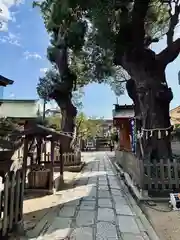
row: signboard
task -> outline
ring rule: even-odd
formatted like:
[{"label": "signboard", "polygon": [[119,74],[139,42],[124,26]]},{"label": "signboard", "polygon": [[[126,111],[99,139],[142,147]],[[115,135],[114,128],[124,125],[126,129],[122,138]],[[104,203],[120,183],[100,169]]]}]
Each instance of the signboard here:
[{"label": "signboard", "polygon": [[136,148],[136,127],[135,120],[133,119],[131,119],[131,140],[132,138],[131,142],[132,148],[132,150],[135,154]]}]

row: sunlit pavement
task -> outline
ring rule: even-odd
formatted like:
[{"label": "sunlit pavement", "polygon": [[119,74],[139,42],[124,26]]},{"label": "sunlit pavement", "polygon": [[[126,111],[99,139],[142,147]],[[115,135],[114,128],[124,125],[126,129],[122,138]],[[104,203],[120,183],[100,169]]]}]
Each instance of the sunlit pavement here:
[{"label": "sunlit pavement", "polygon": [[[83,159],[88,163],[81,174],[79,174],[79,179],[78,179],[74,188],[65,191],[62,200],[64,204],[60,206],[52,221],[48,223],[42,234],[36,239],[41,240],[51,239],[92,240],[113,240],[117,239],[128,240],[147,240],[149,239],[139,217],[135,213],[131,205],[128,200],[126,191],[123,182],[119,181],[106,152],[93,152],[91,153],[83,153]],[[108,152],[108,156],[113,156],[113,152]]]}]

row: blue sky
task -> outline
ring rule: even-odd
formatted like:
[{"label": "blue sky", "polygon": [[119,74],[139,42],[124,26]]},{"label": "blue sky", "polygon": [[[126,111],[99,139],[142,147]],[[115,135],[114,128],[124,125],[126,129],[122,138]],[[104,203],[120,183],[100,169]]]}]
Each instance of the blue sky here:
[{"label": "blue sky", "polygon": [[[38,98],[36,91],[36,86],[38,81],[38,77],[42,75],[45,69],[47,69],[50,65],[46,58],[46,50],[49,41],[48,36],[44,27],[43,22],[38,9],[32,9],[32,0],[17,0],[18,4],[15,4],[16,0],[0,0],[0,8],[2,8],[2,13],[0,13],[0,20],[3,20],[3,31],[0,32],[0,50],[1,54],[0,63],[0,74],[13,80],[14,80],[14,84],[5,88],[4,91],[4,98],[11,98],[13,97],[23,99],[29,99]],[[85,95],[83,99],[84,110],[87,115],[100,117],[111,118],[113,105],[116,101],[116,97],[109,87],[104,85],[91,84],[85,88]],[[180,69],[180,57],[168,66],[166,73],[168,84],[172,89],[175,97],[171,103],[171,108],[175,107],[180,104],[180,87],[178,84],[178,72]],[[132,102],[126,94],[119,98],[119,104],[128,104]],[[158,52],[165,47],[165,40],[162,40],[161,42],[153,46],[153,49]],[[178,30],[175,36],[178,37]]]}]

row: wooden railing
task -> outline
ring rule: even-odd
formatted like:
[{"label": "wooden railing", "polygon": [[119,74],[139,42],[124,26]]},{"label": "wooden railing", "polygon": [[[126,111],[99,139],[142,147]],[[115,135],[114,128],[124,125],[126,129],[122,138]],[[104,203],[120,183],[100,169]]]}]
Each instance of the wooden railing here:
[{"label": "wooden railing", "polygon": [[155,161],[145,161],[144,164],[144,188],[146,191],[147,189],[150,194],[152,193],[157,194],[159,195],[160,193],[165,194],[173,191],[178,192],[179,192],[180,188],[180,160],[176,159],[170,160],[171,159],[167,159],[165,160],[161,159],[159,162]]},{"label": "wooden railing", "polygon": [[1,236],[3,237],[5,236],[15,228],[19,224],[21,224],[23,211],[22,213],[23,205],[23,195],[24,193],[23,188],[24,190],[23,183],[24,185],[23,178],[23,172],[21,168],[14,173],[13,171],[6,173],[6,175],[2,184],[1,183],[0,198],[0,226]]},{"label": "wooden railing", "polygon": [[180,192],[180,159],[172,159],[174,160],[166,159],[167,160],[162,159],[159,161],[154,160],[154,161],[150,160],[142,161],[135,157],[132,153],[121,151],[116,151],[116,162],[123,168],[124,172],[128,173],[132,180],[134,184],[143,190],[147,190],[149,195],[163,196],[166,195],[166,196],[171,192]]},{"label": "wooden railing", "polygon": [[[64,166],[75,166],[80,164],[81,162],[81,153],[79,150],[78,152],[64,153],[62,157],[64,164]],[[58,150],[56,152],[55,150],[54,159],[54,163],[53,163],[54,165],[59,164],[59,163],[61,159],[61,157]],[[51,162],[51,155],[50,153],[46,153],[45,158],[45,162]]]}]

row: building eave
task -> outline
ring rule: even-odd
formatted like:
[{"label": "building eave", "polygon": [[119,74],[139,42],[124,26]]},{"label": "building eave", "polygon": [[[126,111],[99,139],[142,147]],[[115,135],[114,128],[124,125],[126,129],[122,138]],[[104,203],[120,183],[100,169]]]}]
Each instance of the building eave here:
[{"label": "building eave", "polygon": [[0,86],[4,86],[11,85],[15,82],[14,81],[7,78],[1,75],[0,76]]}]

